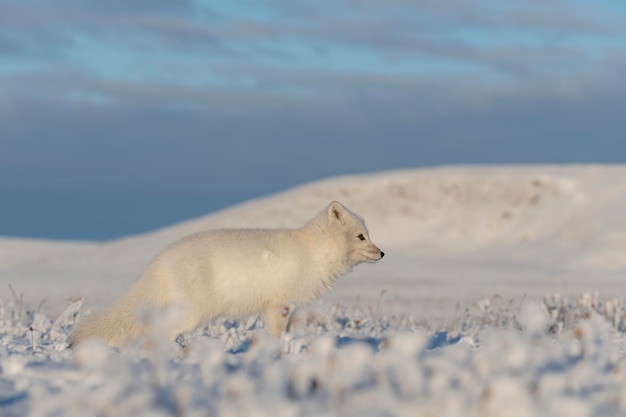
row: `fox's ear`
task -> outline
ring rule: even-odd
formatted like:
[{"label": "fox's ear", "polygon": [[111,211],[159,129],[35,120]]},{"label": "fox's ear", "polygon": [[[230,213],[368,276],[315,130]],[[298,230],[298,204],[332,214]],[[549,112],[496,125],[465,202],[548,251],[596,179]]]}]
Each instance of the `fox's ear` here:
[{"label": "fox's ear", "polygon": [[345,212],[345,208],[342,204],[337,201],[334,201],[330,203],[328,207],[327,212],[330,218],[338,220],[342,220],[343,217]]}]

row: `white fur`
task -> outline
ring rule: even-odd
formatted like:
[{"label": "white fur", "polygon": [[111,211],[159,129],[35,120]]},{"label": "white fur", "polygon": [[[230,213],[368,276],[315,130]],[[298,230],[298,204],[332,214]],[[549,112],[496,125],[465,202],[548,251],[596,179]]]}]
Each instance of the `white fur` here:
[{"label": "white fur", "polygon": [[184,311],[170,335],[171,339],[219,316],[242,316],[263,313],[267,330],[278,337],[287,324],[282,312],[285,302],[309,303],[325,294],[340,276],[346,273],[354,266],[363,262],[375,262],[385,255],[370,240],[363,220],[338,202],[332,202],[327,208],[299,229],[226,229],[200,232],[183,238],[161,252],[146,269],[122,299],[106,311],[81,322],[71,336],[72,345],[92,337],[104,339],[109,345],[118,346],[126,339],[138,336],[145,331],[135,318],[137,308],[143,304],[164,308],[171,306],[182,306]]}]

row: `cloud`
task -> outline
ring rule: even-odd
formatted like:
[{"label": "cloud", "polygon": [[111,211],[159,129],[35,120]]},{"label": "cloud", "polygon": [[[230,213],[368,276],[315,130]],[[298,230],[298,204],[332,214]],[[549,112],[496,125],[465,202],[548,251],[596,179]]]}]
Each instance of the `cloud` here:
[{"label": "cloud", "polygon": [[217,206],[328,175],[420,165],[450,163],[618,161],[626,151],[622,136],[626,91],[621,80],[626,69],[626,9],[614,3],[551,0],[466,2],[457,0],[384,2],[371,0],[325,1],[224,2],[157,0],[126,1],[30,0],[0,4],[0,190],[32,202],[40,197],[78,193],[100,201],[134,195],[167,200],[184,193],[197,203],[197,196],[225,196]]},{"label": "cloud", "polygon": [[201,51],[242,61],[263,62],[267,57],[324,65],[324,53],[335,53],[331,58],[345,66],[363,64],[354,58],[359,54],[370,56],[369,69],[385,68],[386,61],[413,70],[425,62],[439,59],[458,65],[464,63],[506,70],[515,54],[509,52],[506,65],[498,65],[503,50],[520,51],[518,65],[531,53],[548,61],[533,60],[535,66],[558,67],[558,63],[549,61],[555,51],[560,55],[593,57],[592,52],[612,42],[623,42],[626,35],[626,19],[622,13],[596,5],[558,1],[521,3],[512,1],[460,2],[455,0],[418,2],[402,1],[395,2],[363,1],[310,3],[301,1],[285,2],[265,2],[263,7],[246,8],[247,2],[239,6],[221,6],[215,3],[186,1],[86,2],[65,0],[53,3],[32,1],[7,4],[0,20],[4,42],[23,40],[22,49],[37,52],[76,47],[77,39],[88,39],[85,49],[94,43],[112,48],[126,48],[141,53],[143,49],[154,49],[164,56],[179,57],[181,53],[197,54]]}]

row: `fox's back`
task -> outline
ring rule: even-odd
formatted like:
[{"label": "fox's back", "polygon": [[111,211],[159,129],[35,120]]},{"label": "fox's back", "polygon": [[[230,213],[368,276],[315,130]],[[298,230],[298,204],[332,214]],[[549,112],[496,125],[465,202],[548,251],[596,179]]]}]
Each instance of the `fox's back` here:
[{"label": "fox's back", "polygon": [[160,279],[165,281],[171,292],[180,294],[185,300],[192,299],[201,304],[208,294],[212,300],[224,306],[236,304],[256,305],[264,299],[282,294],[289,299],[288,289],[293,287],[307,261],[307,255],[298,237],[297,231],[290,230],[238,229],[225,229],[202,232],[181,239],[158,255],[149,271]]}]

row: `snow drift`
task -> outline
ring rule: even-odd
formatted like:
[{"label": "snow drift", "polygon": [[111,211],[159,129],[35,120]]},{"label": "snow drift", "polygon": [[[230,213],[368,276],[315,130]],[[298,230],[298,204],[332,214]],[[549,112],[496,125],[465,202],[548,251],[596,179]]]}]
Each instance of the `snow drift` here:
[{"label": "snow drift", "polygon": [[495,166],[491,167],[451,167],[395,171],[334,178],[309,184],[274,195],[244,203],[213,214],[152,232],[103,243],[57,242],[0,238],[0,288],[11,284],[35,303],[47,297],[49,311],[57,311],[68,297],[85,296],[87,305],[101,306],[123,291],[159,250],[180,237],[204,229],[226,227],[298,227],[335,198],[362,215],[367,221],[372,237],[389,255],[375,270],[358,269],[340,285],[334,297],[377,299],[383,289],[392,300],[395,290],[398,299],[419,299],[421,292],[435,298],[469,302],[490,295],[493,291],[512,296],[553,291],[577,293],[595,288],[585,286],[593,276],[594,285],[613,291],[617,279],[626,269],[626,258],[622,255],[626,240],[626,166]]}]

